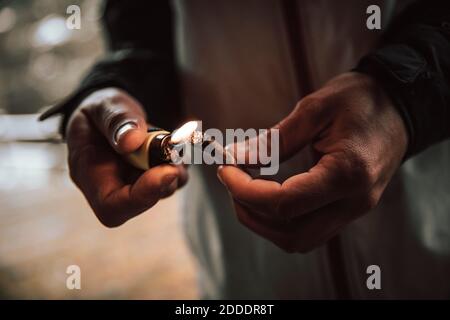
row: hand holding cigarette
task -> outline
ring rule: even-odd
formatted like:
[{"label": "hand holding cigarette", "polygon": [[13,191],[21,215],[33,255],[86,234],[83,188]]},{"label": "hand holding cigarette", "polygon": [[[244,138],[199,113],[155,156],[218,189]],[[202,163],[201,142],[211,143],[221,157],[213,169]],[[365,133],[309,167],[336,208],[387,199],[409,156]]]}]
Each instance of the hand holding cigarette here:
[{"label": "hand holding cigarette", "polygon": [[162,198],[169,196],[186,183],[187,179],[187,170],[182,166],[177,166],[163,163],[144,171],[138,169],[127,162],[122,155],[136,152],[148,137],[146,115],[139,103],[125,92],[114,88],[107,88],[95,92],[83,100],[80,105],[70,118],[67,128],[66,135],[69,154],[69,166],[71,178],[83,193],[98,218],[105,226],[116,227],[153,206]]},{"label": "hand holding cigarette", "polygon": [[[276,126],[280,135],[280,152],[281,158],[287,159],[310,143],[319,161],[308,171],[293,176],[281,183],[253,178],[240,168],[232,166],[221,166],[218,172],[219,178],[227,188],[233,199],[238,219],[251,230],[289,252],[305,252],[323,244],[349,223],[375,206],[394,173],[399,166],[405,153],[407,144],[407,133],[402,119],[388,97],[374,79],[358,73],[348,73],[335,78],[323,88],[300,101],[292,113],[284,119]],[[233,152],[240,147],[234,146],[229,149]]]}]

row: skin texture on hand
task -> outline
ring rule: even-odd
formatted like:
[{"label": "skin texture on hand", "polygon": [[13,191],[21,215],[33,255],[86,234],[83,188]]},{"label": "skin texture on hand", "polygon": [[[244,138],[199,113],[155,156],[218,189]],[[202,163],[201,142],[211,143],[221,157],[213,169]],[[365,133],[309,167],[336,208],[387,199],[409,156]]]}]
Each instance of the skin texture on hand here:
[{"label": "skin texture on hand", "polygon": [[[339,232],[343,227],[376,206],[382,194],[401,162],[407,149],[408,137],[403,121],[389,98],[378,84],[369,76],[357,73],[346,73],[331,80],[321,89],[302,99],[288,116],[274,127],[280,130],[280,159],[287,159],[307,145],[311,145],[318,161],[309,171],[292,176],[282,183],[254,178],[245,172],[245,168],[230,166],[223,166],[218,169],[219,178],[228,190],[233,199],[238,220],[251,230],[274,243],[288,252],[306,252],[323,244]],[[235,152],[239,148],[248,148],[248,144],[243,146],[231,146],[230,151]]]},{"label": "skin texture on hand", "polygon": [[133,167],[124,160],[122,155],[136,150],[144,141],[147,130],[146,115],[139,103],[125,92],[115,88],[106,88],[93,93],[83,100],[69,120],[66,133],[68,149],[68,159],[70,174],[73,181],[83,193],[98,218],[105,226],[116,227],[153,206],[160,199],[172,194],[187,182],[187,173],[184,167],[167,164],[152,168],[144,172]]}]

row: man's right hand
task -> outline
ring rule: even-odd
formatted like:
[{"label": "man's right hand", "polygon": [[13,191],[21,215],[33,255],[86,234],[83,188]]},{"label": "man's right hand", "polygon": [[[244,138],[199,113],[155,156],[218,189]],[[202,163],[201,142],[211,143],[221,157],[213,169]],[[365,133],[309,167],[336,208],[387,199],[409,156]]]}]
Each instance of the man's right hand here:
[{"label": "man's right hand", "polygon": [[187,171],[183,166],[161,165],[144,172],[133,167],[125,161],[121,155],[136,150],[144,141],[147,130],[147,126],[145,112],[138,102],[122,90],[114,88],[106,88],[93,93],[83,100],[69,120],[66,133],[68,149],[68,160],[71,178],[83,193],[98,218],[105,226],[116,227],[153,206],[161,199],[172,194],[187,181]]}]

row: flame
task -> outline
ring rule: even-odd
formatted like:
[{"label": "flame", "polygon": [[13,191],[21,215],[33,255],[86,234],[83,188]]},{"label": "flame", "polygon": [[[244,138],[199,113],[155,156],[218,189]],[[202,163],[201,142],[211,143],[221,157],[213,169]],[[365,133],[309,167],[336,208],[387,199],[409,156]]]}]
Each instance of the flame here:
[{"label": "flame", "polygon": [[176,144],[187,142],[191,139],[196,130],[198,126],[198,122],[196,121],[190,121],[184,124],[179,128],[174,131],[171,136],[171,143]]}]

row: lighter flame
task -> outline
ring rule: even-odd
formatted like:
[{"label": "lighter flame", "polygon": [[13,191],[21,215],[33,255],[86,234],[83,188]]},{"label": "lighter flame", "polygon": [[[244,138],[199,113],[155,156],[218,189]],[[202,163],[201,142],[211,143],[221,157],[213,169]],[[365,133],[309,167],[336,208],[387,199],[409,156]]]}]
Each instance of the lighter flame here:
[{"label": "lighter flame", "polygon": [[196,121],[189,121],[183,125],[179,128],[175,130],[171,136],[171,143],[176,144],[178,144],[184,142],[188,142],[192,137],[196,130],[198,126],[198,122]]}]

